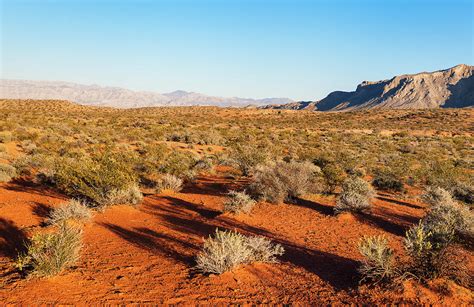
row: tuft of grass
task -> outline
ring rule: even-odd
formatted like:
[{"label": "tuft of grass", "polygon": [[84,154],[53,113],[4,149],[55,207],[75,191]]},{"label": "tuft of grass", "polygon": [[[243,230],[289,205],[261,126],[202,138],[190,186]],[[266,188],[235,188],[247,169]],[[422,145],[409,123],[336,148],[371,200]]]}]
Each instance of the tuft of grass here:
[{"label": "tuft of grass", "polygon": [[211,273],[220,274],[233,269],[240,265],[255,262],[277,262],[276,256],[282,255],[285,251],[281,245],[272,243],[269,239],[262,237],[246,236],[237,232],[231,231],[221,231],[217,229],[213,237],[206,239],[204,243],[203,250],[197,255],[196,262],[196,268],[203,273]]},{"label": "tuft of grass", "polygon": [[26,246],[26,253],[20,255],[16,261],[16,265],[21,271],[25,271],[29,274],[41,277],[46,277],[56,275],[65,269],[75,264],[79,258],[79,256],[82,245],[81,241],[82,237],[82,229],[62,223],[57,232],[51,233],[41,233],[33,236]]},{"label": "tuft of grass", "polygon": [[50,224],[57,224],[65,222],[69,220],[73,220],[83,222],[90,220],[92,216],[92,212],[88,207],[86,203],[76,199],[72,199],[66,203],[55,209],[51,212],[49,218],[47,222]]},{"label": "tuft of grass", "polygon": [[181,190],[183,186],[183,180],[180,178],[174,175],[170,174],[164,174],[160,179],[158,183],[158,188],[159,192],[163,191],[164,190],[168,190],[176,192],[182,191]]},{"label": "tuft of grass", "polygon": [[227,199],[224,205],[224,212],[230,212],[234,214],[238,214],[242,212],[245,213],[250,213],[257,202],[244,192],[229,191]]},{"label": "tuft of grass", "polygon": [[11,166],[12,165],[0,163],[0,182],[7,182],[9,181],[17,175],[17,171],[16,171],[15,167]]}]

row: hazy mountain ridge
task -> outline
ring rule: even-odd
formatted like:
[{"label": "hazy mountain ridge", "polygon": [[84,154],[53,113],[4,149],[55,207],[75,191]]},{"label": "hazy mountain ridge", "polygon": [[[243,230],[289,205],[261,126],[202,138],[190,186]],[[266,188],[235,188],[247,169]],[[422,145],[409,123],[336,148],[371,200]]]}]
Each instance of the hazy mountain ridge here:
[{"label": "hazy mountain ridge", "polygon": [[19,99],[57,99],[73,101],[79,104],[99,106],[108,106],[122,108],[152,107],[159,106],[188,106],[197,105],[220,106],[230,106],[243,107],[249,105],[283,104],[292,102],[292,100],[287,98],[273,98],[257,99],[233,97],[228,98],[215,96],[210,96],[193,92],[188,92],[180,90],[164,94],[147,91],[135,91],[118,87],[106,87],[95,85],[86,85],[67,82],[55,81],[39,81],[17,80],[2,79],[0,82],[0,98]]},{"label": "hazy mountain ridge", "polygon": [[462,64],[449,69],[432,72],[426,72],[396,76],[390,79],[372,82],[365,81],[358,85],[356,90],[352,92],[336,91],[331,93],[323,99],[318,101],[295,102],[277,106],[271,105],[263,107],[264,108],[329,111],[367,109],[418,109],[441,108],[458,108],[474,106],[474,66]]}]

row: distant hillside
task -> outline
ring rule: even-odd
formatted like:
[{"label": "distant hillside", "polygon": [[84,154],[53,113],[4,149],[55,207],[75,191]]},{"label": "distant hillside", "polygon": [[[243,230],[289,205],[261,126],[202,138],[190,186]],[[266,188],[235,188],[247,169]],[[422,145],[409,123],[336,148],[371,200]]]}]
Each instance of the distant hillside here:
[{"label": "distant hillside", "polygon": [[0,98],[9,99],[44,99],[67,100],[85,105],[102,106],[108,106],[122,108],[153,107],[158,106],[191,106],[195,105],[212,106],[229,106],[242,107],[250,105],[254,105],[258,106],[270,104],[283,104],[292,102],[292,100],[287,98],[274,98],[256,99],[232,97],[231,98],[212,96],[191,92],[181,91],[176,91],[169,93],[162,94],[154,92],[140,91],[134,91],[122,88],[114,87],[104,87],[96,85],[86,85],[64,82],[42,81],[10,80],[4,79],[0,81]]},{"label": "distant hillside", "polygon": [[462,64],[449,69],[429,73],[427,72],[397,76],[387,80],[373,82],[365,81],[358,85],[356,91],[350,92],[336,91],[331,93],[325,98],[319,101],[295,102],[279,106],[271,105],[263,107],[264,108],[330,111],[366,109],[418,109],[441,108],[461,108],[474,106],[474,66]]}]

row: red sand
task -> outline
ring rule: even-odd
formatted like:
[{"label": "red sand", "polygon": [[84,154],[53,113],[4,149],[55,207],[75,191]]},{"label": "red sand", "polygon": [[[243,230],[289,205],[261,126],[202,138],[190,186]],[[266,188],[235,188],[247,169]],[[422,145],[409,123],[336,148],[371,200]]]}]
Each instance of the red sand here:
[{"label": "red sand", "polygon": [[[13,266],[15,250],[28,235],[40,228],[50,208],[56,206],[66,198],[43,187],[24,181],[0,185],[0,301],[6,303],[141,303],[191,304],[266,303],[376,303],[399,302],[434,304],[469,304],[473,302],[472,291],[441,280],[426,287],[408,281],[399,289],[359,286],[357,268],[361,257],[357,250],[357,241],[364,235],[386,234],[395,248],[400,249],[405,230],[423,215],[425,208],[422,204],[397,200],[386,194],[378,195],[372,215],[354,216],[347,214],[333,216],[334,199],[330,197],[316,197],[291,205],[259,204],[250,215],[233,216],[221,213],[225,191],[244,183],[227,179],[221,174],[213,176],[203,176],[194,184],[187,187],[180,193],[147,196],[138,208],[126,206],[116,206],[95,214],[93,221],[85,225],[83,248],[80,261],[72,268],[55,277],[43,279],[21,277]],[[194,271],[194,258],[202,246],[203,240],[217,228],[234,229],[241,232],[267,236],[285,247],[286,252],[280,263],[248,265],[221,275],[205,276]]]}]

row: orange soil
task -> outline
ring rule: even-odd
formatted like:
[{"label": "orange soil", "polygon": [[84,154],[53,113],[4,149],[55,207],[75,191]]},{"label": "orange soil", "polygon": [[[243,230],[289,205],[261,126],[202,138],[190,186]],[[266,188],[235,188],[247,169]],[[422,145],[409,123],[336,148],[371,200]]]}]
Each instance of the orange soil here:
[{"label": "orange soil", "polygon": [[[28,235],[39,230],[49,210],[63,201],[64,197],[45,188],[23,181],[0,185],[0,301],[7,303],[145,303],[149,302],[170,304],[183,303],[227,304],[232,303],[375,303],[400,302],[446,304],[469,304],[474,300],[471,291],[445,281],[437,281],[430,287],[424,287],[413,282],[407,282],[397,291],[358,285],[357,266],[361,258],[357,250],[357,241],[364,235],[386,234],[396,249],[401,249],[402,236],[407,227],[416,222],[424,214],[424,204],[396,200],[389,194],[379,194],[375,201],[375,209],[371,215],[357,216],[347,214],[333,216],[334,197],[312,197],[295,205],[283,204],[279,205],[259,204],[250,215],[231,216],[220,212],[226,190],[237,188],[246,182],[230,180],[221,173],[214,176],[201,176],[196,183],[186,187],[182,192],[147,196],[139,207],[116,206],[95,214],[92,222],[86,224],[84,231],[84,247],[78,265],[50,279],[22,278],[13,267],[15,250]],[[216,228],[234,229],[241,232],[267,236],[285,247],[286,253],[278,264],[252,264],[221,275],[205,276],[194,271],[194,258],[202,246],[203,239],[214,232]]]}]

